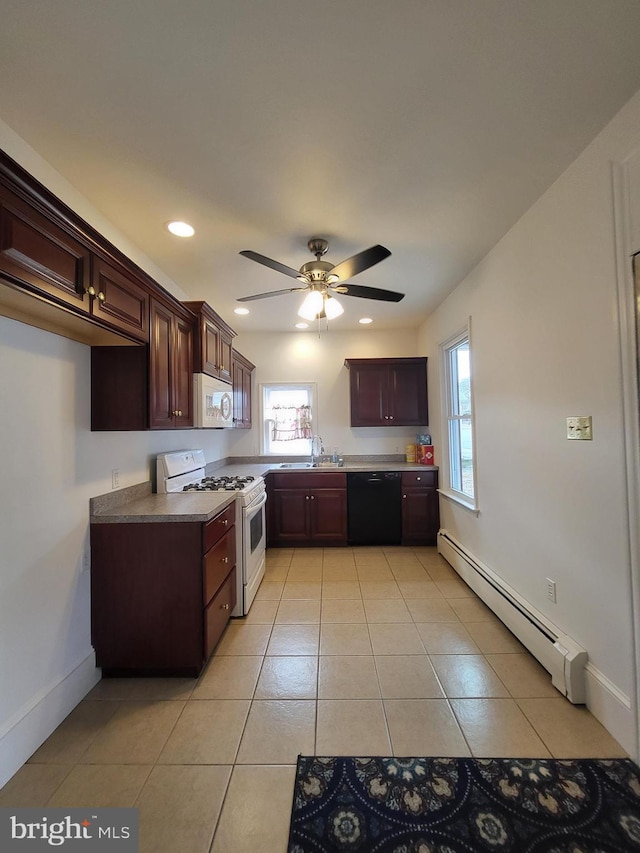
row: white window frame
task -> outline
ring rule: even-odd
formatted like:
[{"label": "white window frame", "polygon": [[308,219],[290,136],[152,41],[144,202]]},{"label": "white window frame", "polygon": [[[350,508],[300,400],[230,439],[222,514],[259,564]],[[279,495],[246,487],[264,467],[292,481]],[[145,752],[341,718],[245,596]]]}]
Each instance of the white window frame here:
[{"label": "white window frame", "polygon": [[278,450],[277,452],[270,450],[269,433],[272,421],[265,418],[265,393],[266,389],[278,388],[295,390],[304,389],[309,391],[313,434],[317,435],[319,431],[318,427],[317,402],[317,382],[284,382],[278,381],[276,382],[265,382],[259,383],[260,449],[261,455],[277,457],[282,456],[311,456],[311,439],[308,440],[308,449],[292,451]]},{"label": "white window frame", "polygon": [[[439,490],[442,495],[478,514],[478,492],[476,438],[473,385],[473,366],[471,327],[471,317],[468,324],[454,335],[440,344],[440,350],[442,374],[442,431],[444,450],[443,458],[446,462],[444,482]],[[454,435],[453,424],[467,418],[471,421],[471,443],[473,486],[473,497],[455,486],[453,473],[457,468],[460,478],[459,465],[461,452]],[[462,415],[454,410],[454,381],[457,393],[457,376],[451,355],[463,343],[468,343],[470,370],[470,410],[468,414]]]}]

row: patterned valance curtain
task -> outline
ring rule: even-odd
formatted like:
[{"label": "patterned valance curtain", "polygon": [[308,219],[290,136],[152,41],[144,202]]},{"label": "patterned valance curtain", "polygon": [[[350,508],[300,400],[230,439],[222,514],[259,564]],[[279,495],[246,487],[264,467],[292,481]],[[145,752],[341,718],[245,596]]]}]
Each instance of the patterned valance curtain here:
[{"label": "patterned valance curtain", "polygon": [[282,405],[273,405],[272,410],[273,419],[272,440],[281,441],[312,438],[312,424],[311,407],[307,405],[298,406]]}]

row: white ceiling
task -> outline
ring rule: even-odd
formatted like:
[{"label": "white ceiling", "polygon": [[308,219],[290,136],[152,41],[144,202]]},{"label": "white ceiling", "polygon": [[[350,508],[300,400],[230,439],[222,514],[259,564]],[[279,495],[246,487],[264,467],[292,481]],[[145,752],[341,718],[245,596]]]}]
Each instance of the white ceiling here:
[{"label": "white ceiling", "polygon": [[[334,264],[378,242],[389,248],[393,256],[356,277],[354,283],[406,292],[398,305],[344,297],[345,315],[332,323],[335,329],[356,328],[359,316],[373,316],[375,329],[414,326],[449,293],[640,87],[640,2],[634,0],[242,0],[0,0],[0,117],[37,150],[194,299],[205,299],[238,331],[293,329],[301,297],[297,293],[251,303],[248,318],[233,315],[237,297],[295,286],[297,282],[238,255],[248,248],[295,268],[312,259],[305,244],[312,235],[329,239],[327,259]],[[180,241],[163,230],[165,221],[184,217],[197,229],[194,238]]]}]

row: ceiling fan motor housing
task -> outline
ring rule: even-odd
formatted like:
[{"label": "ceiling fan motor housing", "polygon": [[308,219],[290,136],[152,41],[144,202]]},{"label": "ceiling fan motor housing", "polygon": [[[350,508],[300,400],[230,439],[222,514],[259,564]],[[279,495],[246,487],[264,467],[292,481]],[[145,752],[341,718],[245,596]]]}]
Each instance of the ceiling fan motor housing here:
[{"label": "ceiling fan motor housing", "polygon": [[324,281],[333,268],[333,264],[324,261],[316,260],[304,264],[300,269],[300,274],[312,282],[320,282]]}]

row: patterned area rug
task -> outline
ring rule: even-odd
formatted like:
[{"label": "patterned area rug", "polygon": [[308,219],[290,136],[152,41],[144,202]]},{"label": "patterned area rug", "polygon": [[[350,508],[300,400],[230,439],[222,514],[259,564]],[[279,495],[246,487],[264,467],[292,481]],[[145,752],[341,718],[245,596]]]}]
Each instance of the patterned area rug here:
[{"label": "patterned area rug", "polygon": [[627,759],[595,760],[433,758],[353,758],[299,756],[287,853],[329,853],[347,851],[362,853],[503,853],[640,853],[640,768]]}]

